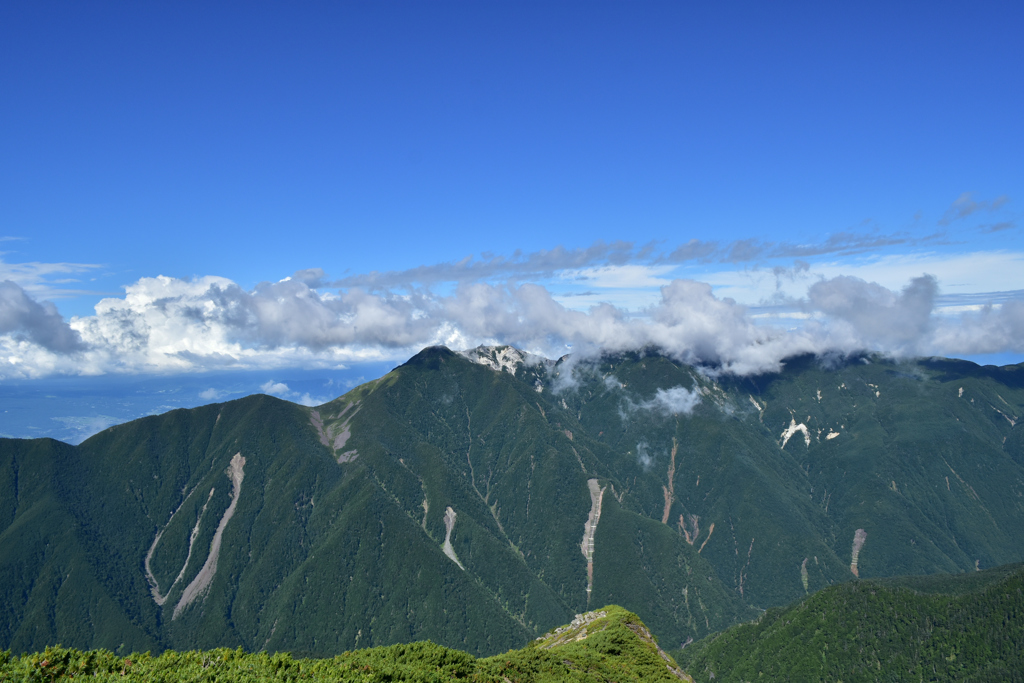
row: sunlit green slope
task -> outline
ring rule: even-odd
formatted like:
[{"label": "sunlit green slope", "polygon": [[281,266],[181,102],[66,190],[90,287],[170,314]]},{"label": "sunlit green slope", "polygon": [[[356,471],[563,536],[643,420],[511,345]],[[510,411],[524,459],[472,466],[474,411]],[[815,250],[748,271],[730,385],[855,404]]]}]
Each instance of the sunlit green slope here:
[{"label": "sunlit green slope", "polygon": [[107,651],[83,651],[53,647],[43,652],[13,658],[0,652],[0,680],[51,683],[86,676],[93,681],[117,680],[123,682],[230,681],[234,683],[255,683],[261,681],[409,681],[439,683],[453,681],[492,683],[514,680],[523,683],[618,681],[691,681],[659,646],[644,624],[634,615],[616,606],[611,606],[577,616],[572,623],[556,629],[519,650],[513,650],[485,660],[427,642],[389,646],[347,652],[329,659],[294,659],[288,655],[247,654],[226,649],[178,653],[169,651],[155,658],[148,654],[119,657]]}]

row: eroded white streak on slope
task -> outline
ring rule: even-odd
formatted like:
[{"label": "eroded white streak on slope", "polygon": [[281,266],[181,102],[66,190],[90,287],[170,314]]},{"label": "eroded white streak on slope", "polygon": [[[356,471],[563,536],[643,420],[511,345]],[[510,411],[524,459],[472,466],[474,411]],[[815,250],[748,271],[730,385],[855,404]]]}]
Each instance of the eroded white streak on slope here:
[{"label": "eroded white streak on slope", "polygon": [[[159,588],[155,575],[152,573],[150,564],[152,556],[161,537],[166,527],[158,533],[145,559],[145,569],[150,586],[152,596],[158,606],[162,606],[173,589],[184,576],[192,555],[195,541],[198,536],[201,523],[205,515],[208,505],[214,494],[216,488],[211,488],[208,498],[201,509],[200,514],[190,534],[188,552],[179,574],[168,588],[165,594],[160,595]],[[174,513],[168,522],[168,527],[174,515]]]},{"label": "eroded white streak on slope", "polygon": [[[163,528],[158,531],[148,551],[144,560],[144,568],[147,580],[150,586],[151,594],[158,605],[162,605],[166,599],[166,595],[160,596],[158,582],[151,569],[151,560],[157,546],[163,534],[170,525],[176,515],[184,506],[198,487],[198,483],[193,489],[186,494],[180,504],[171,514]],[[170,587],[167,592],[170,593]],[[203,509],[205,512],[205,505]]]},{"label": "eroded white streak on slope", "polygon": [[859,578],[858,564],[859,554],[866,540],[867,535],[865,529],[856,529],[854,537],[852,547],[850,568],[852,573]]},{"label": "eroded white streak on slope", "polygon": [[457,557],[450,540],[456,519],[457,515],[451,506],[448,506],[443,519],[446,527],[446,535],[443,547],[443,552],[462,569],[465,569]]},{"label": "eroded white streak on slope", "polygon": [[791,437],[795,435],[798,431],[802,431],[804,436],[805,445],[809,447],[811,439],[809,431],[805,424],[798,424],[795,422],[795,418],[791,418],[791,423],[781,435],[782,441],[782,448],[784,448]]},{"label": "eroded white streak on slope", "polygon": [[341,419],[352,406],[356,408],[340,425],[335,424],[325,427],[323,419],[318,410],[310,409],[310,422],[317,431],[321,444],[333,450],[339,464],[354,461],[358,456],[357,450],[351,450],[338,455],[338,451],[344,448],[351,436],[350,424],[353,418],[361,409],[360,400],[347,404],[333,420]]},{"label": "eroded white streak on slope", "polygon": [[183,591],[182,595],[173,612],[172,620],[177,618],[182,610],[190,604],[202,593],[208,588],[215,574],[224,531],[236,509],[244,476],[244,467],[246,460],[239,452],[232,457],[227,473],[232,482],[233,487],[231,495],[231,501],[221,518],[211,543],[209,554],[202,568],[196,576]]},{"label": "eroded white streak on slope", "polygon": [[592,503],[592,506],[585,523],[583,539],[581,543],[581,551],[587,561],[587,573],[588,577],[587,588],[587,599],[589,604],[592,591],[593,579],[593,567],[594,539],[600,518],[603,495],[606,487],[599,487],[598,479],[591,479],[587,481]]}]

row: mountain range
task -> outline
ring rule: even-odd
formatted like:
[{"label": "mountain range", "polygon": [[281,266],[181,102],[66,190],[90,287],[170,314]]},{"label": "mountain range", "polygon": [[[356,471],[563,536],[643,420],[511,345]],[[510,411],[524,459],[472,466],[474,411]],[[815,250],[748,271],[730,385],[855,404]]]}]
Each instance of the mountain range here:
[{"label": "mountain range", "polygon": [[127,652],[226,647],[323,656],[357,648],[425,640],[484,656],[516,648],[597,605],[618,604],[639,615],[670,653],[681,654],[691,643],[831,586],[862,578],[975,571],[1024,559],[1024,371],[1021,366],[995,367],[945,359],[891,360],[875,356],[790,358],[780,373],[741,377],[685,364],[653,350],[589,359],[543,359],[509,347],[484,347],[461,353],[431,346],[390,373],[314,409],[262,395],[149,417],[107,429],[76,446],[48,439],[0,439],[0,647],[23,653],[53,644]]}]

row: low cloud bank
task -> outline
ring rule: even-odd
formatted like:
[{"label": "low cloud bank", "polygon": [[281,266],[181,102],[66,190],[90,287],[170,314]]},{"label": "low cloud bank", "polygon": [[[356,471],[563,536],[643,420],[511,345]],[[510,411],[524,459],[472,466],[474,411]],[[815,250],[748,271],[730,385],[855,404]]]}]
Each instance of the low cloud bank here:
[{"label": "low cloud bank", "polygon": [[[224,278],[210,276],[188,280],[166,277],[144,278],[127,287],[125,297],[102,299],[92,315],[64,321],[51,303],[36,301],[14,282],[0,282],[0,377],[123,372],[183,372],[232,367],[332,366],[359,360],[401,359],[432,343],[463,349],[479,344],[507,343],[551,358],[563,355],[569,347],[577,358],[656,346],[680,361],[709,367],[716,372],[747,374],[778,370],[784,358],[801,353],[849,353],[871,351],[898,357],[925,355],[962,355],[1024,350],[1024,301],[1015,300],[954,317],[935,314],[938,281],[927,274],[913,279],[900,292],[844,275],[811,284],[804,298],[789,303],[801,310],[804,320],[756,321],[745,307],[728,298],[717,298],[709,284],[680,278],[661,288],[659,302],[636,314],[606,303],[577,311],[559,303],[548,289],[536,284],[466,282],[444,296],[425,289],[328,289],[323,271],[312,268],[277,283],[262,283],[249,291]],[[659,400],[671,412],[685,412],[693,396],[667,395]]]}]

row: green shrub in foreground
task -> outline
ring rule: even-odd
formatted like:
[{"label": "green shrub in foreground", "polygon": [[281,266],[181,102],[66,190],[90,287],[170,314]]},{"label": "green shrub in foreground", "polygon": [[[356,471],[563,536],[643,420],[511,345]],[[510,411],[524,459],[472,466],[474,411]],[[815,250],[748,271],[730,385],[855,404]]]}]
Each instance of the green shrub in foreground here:
[{"label": "green shrub in foreground", "polygon": [[54,645],[41,652],[14,657],[8,652],[0,653],[0,680],[30,683],[57,683],[84,676],[95,682],[116,681],[123,683],[209,683],[222,682],[240,683],[308,681],[314,683],[332,681],[443,683],[451,681],[482,683],[513,681],[544,683],[558,681],[678,681],[668,668],[671,660],[663,659],[649,634],[636,615],[614,606],[603,608],[604,616],[588,622],[582,639],[547,648],[543,638],[519,650],[480,660],[469,654],[424,641],[352,651],[327,659],[296,659],[285,653],[249,653],[224,648],[206,651],[166,652],[154,658],[148,653],[120,657],[106,650],[83,651]]}]

